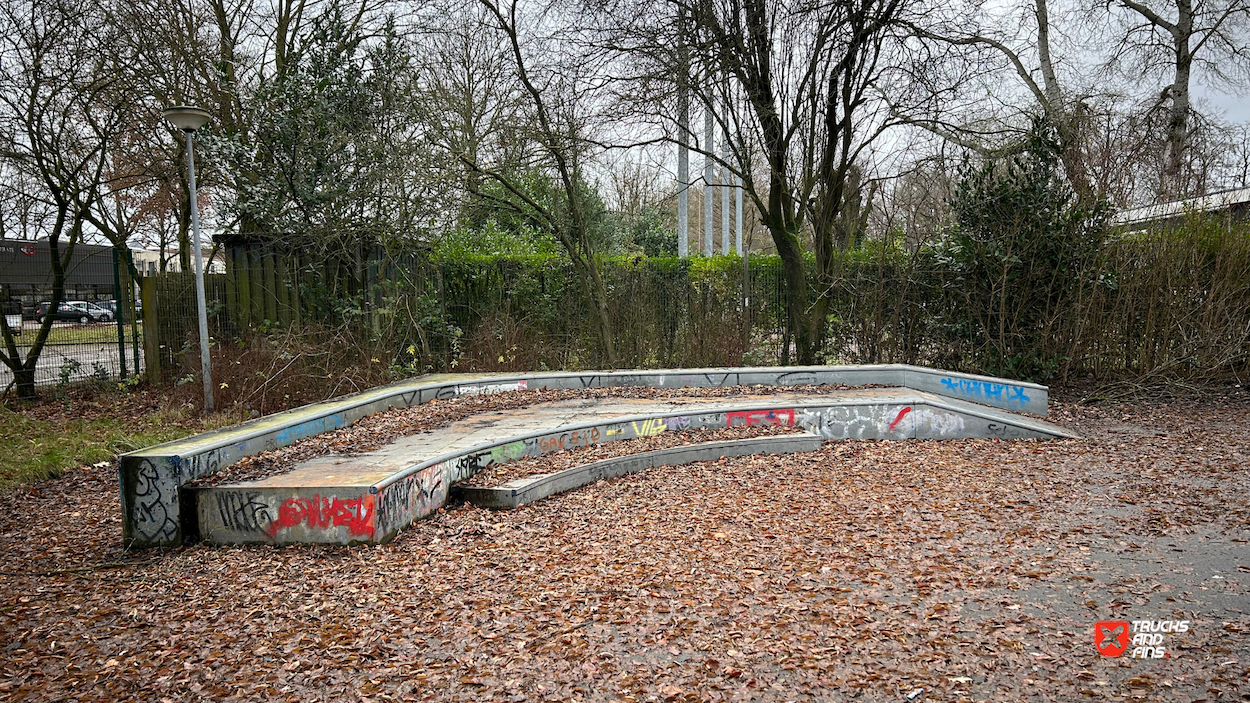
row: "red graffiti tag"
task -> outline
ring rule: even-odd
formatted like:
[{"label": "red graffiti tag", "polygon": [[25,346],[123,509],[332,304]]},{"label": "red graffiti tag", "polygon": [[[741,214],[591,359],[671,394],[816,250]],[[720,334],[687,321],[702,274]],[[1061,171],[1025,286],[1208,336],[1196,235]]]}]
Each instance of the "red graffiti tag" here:
[{"label": "red graffiti tag", "polygon": [[373,537],[375,530],[373,525],[374,519],[375,496],[370,494],[357,499],[347,500],[316,495],[312,499],[300,498],[289,498],[280,505],[278,519],[272,522],[267,531],[270,537],[275,537],[279,530],[305,523],[311,528],[325,529],[331,527],[345,526],[352,537]]},{"label": "red graffiti tag", "polygon": [[900,422],[912,409],[910,406],[901,409],[894,420],[888,425],[888,430],[892,432]]},{"label": "red graffiti tag", "polygon": [[[764,410],[733,412],[726,413],[727,427],[744,426],[752,426],[768,424],[783,426],[793,426],[795,422],[794,409],[775,409],[773,410]],[[736,420],[741,421],[735,424]]]}]

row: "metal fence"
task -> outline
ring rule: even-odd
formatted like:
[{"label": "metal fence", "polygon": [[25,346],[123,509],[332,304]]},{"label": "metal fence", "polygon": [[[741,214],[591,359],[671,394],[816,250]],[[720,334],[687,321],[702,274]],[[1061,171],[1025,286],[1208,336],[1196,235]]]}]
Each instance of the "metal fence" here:
[{"label": "metal fence", "polygon": [[[5,359],[25,365],[41,337],[44,341],[35,365],[35,384],[41,386],[64,384],[91,379],[108,381],[133,377],[144,368],[142,309],[134,306],[133,282],[121,257],[112,248],[90,247],[67,272],[63,299],[54,306],[50,275],[32,266],[0,265],[0,307],[4,312],[0,341]],[[0,364],[0,387],[10,389],[15,379],[9,363]],[[34,251],[30,258],[35,259],[40,252]]]}]

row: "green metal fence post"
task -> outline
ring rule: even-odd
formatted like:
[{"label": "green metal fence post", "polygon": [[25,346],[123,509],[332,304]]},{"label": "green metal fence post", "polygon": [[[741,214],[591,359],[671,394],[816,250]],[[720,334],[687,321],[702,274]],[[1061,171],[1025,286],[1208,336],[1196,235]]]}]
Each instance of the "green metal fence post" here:
[{"label": "green metal fence post", "polygon": [[135,278],[133,274],[135,270],[131,251],[127,248],[123,251],[126,258],[125,265],[122,270],[126,299],[125,314],[130,325],[131,343],[134,373],[137,377],[142,371],[141,356],[139,346],[139,323],[135,303]]},{"label": "green metal fence post", "polygon": [[122,293],[118,251],[116,246],[112,249],[115,306],[114,313],[117,330],[120,367],[120,378],[125,381],[127,374],[125,332],[122,311],[124,307],[125,297]]}]

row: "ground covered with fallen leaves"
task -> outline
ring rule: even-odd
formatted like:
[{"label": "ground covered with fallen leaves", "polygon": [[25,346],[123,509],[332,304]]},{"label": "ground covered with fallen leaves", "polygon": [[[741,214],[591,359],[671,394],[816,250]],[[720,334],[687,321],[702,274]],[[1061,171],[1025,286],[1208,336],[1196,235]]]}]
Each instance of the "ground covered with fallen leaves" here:
[{"label": "ground covered with fallen leaves", "polygon": [[496,487],[516,479],[566,470],[602,460],[675,447],[711,442],[720,442],[805,432],[800,426],[757,425],[715,428],[689,429],[678,432],[667,432],[656,435],[590,445],[550,454],[530,457],[488,467],[456,485],[467,487]]},{"label": "ground covered with fallen leaves", "polygon": [[[821,452],[783,457],[749,457],[655,469],[597,484],[508,513],[453,506],[380,547],[188,547],[166,552],[121,553],[116,474],[106,467],[89,468],[0,497],[0,700],[23,700],[795,700],[953,701],[1250,700],[1250,399],[1243,394],[1210,400],[1084,407],[1054,403],[1052,419],[1084,436],[1062,441],[827,442]],[[1168,659],[1103,658],[1094,649],[1095,620],[1190,620],[1187,633],[1167,636]]]}]

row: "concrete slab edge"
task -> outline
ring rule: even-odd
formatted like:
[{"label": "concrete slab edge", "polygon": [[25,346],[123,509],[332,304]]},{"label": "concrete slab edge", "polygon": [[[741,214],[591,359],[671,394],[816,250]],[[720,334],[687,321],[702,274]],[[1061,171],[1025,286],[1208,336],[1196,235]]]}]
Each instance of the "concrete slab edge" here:
[{"label": "concrete slab edge", "polygon": [[529,456],[538,456],[563,449],[683,430],[766,424],[799,426],[825,439],[928,439],[975,437],[1004,439],[1072,437],[1071,433],[1050,423],[927,393],[911,391],[876,397],[787,406],[733,404],[733,399],[678,411],[613,418],[510,437],[445,454],[419,463],[369,487],[337,491],[295,487],[262,489],[247,485],[214,487],[202,493],[216,502],[203,502],[185,512],[194,515],[206,541],[226,544],[303,542],[341,544],[388,541],[410,524],[433,513],[446,502],[451,486],[483,469]]},{"label": "concrete slab edge", "polygon": [[1072,438],[1071,432],[1045,422],[987,408],[973,410],[970,404],[912,391],[887,401],[873,400],[816,403],[783,407],[760,405],[747,406],[726,404],[715,408],[635,416],[563,427],[557,430],[532,433],[460,450],[425,461],[375,484],[378,495],[377,534],[390,536],[444,504],[449,487],[489,466],[569,448],[681,430],[763,424],[797,425],[826,439],[939,439],[946,438],[1043,439]]},{"label": "concrete slab edge", "polygon": [[119,483],[123,516],[123,540],[126,547],[171,547],[183,543],[183,529],[191,530],[194,516],[183,514],[178,501],[178,489],[185,483],[213,473],[245,457],[289,445],[306,438],[347,426],[366,416],[393,408],[422,404],[431,400],[523,389],[582,388],[630,386],[665,387],[717,387],[739,385],[770,385],[793,386],[824,384],[914,386],[930,392],[1045,415],[1049,390],[1039,385],[897,364],[882,365],[660,370],[534,374],[481,377],[423,384],[420,378],[262,418],[233,427],[170,442],[122,455],[119,459]]},{"label": "concrete slab edge", "polygon": [[[357,418],[384,409],[422,404],[437,399],[520,390],[639,386],[665,388],[753,385],[797,386],[830,384],[899,386],[967,400],[1007,410],[1030,412],[1044,417],[1047,413],[1048,387],[1020,381],[896,364],[791,367],[758,367],[577,372],[475,377],[447,383],[420,383],[418,378],[271,415],[229,427],[144,448],[123,456],[188,455],[258,439],[270,439],[277,448],[351,423],[348,416],[336,422],[323,422],[365,408]],[[1035,397],[1015,390],[1034,391]]]},{"label": "concrete slab edge", "polygon": [[821,437],[807,432],[798,434],[761,437],[683,445],[596,461],[556,472],[513,481],[498,487],[452,487],[451,497],[468,501],[479,507],[498,509],[513,509],[550,496],[577,489],[604,479],[638,472],[650,468],[717,460],[726,457],[785,454],[819,450],[823,442]]},{"label": "concrete slab edge", "polygon": [[[709,410],[707,405],[697,409],[635,415],[564,426],[554,432],[543,431],[519,435],[445,454],[419,463],[375,484],[379,490],[423,468],[490,452],[493,460],[487,463],[469,462],[460,466],[466,477],[487,466],[502,462],[498,456],[506,456],[509,460],[536,454],[528,453],[516,455],[494,450],[519,442],[530,444],[549,438],[553,448],[538,453],[608,441],[649,436],[676,429],[697,429],[768,424],[804,425],[807,420],[800,414],[843,408],[857,408],[890,405],[900,411],[907,406],[928,406],[981,419],[989,423],[1009,423],[1037,433],[1038,438],[1078,438],[1062,427],[1016,414],[978,406],[971,403],[944,399],[929,393],[913,391],[897,395],[887,401],[872,398],[829,401],[779,406],[775,403],[735,404],[732,398],[716,399],[722,401]],[[824,437],[835,439],[915,438],[903,435],[883,436],[856,434],[854,429],[848,429],[843,437],[835,430],[827,430]],[[914,418],[895,427],[914,427]]]}]

